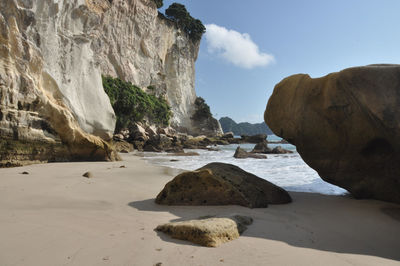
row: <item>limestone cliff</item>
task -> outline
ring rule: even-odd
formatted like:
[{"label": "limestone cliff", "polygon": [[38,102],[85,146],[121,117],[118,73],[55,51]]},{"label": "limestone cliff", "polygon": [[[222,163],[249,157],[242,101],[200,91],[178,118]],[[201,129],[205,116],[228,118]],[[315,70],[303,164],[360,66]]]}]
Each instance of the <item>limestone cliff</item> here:
[{"label": "limestone cliff", "polygon": [[111,160],[117,158],[106,141],[110,139],[115,126],[115,116],[107,96],[104,92],[101,81],[101,75],[117,76],[141,87],[153,86],[155,94],[165,95],[174,113],[172,125],[178,128],[186,128],[191,134],[194,128],[190,118],[193,112],[192,107],[196,97],[194,89],[194,66],[200,43],[192,41],[169,20],[159,17],[155,4],[150,0],[77,0],[73,1],[53,0],[1,0],[0,6],[0,164],[18,164],[26,162],[45,161],[106,159]]},{"label": "limestone cliff", "polygon": [[[101,73],[93,63],[93,53],[90,48],[90,43],[85,38],[87,28],[81,14],[74,16],[80,9],[67,2],[19,0],[5,0],[0,2],[0,165],[16,165],[34,162],[76,160],[112,160],[117,158],[111,147],[102,139],[109,139],[115,124],[115,117],[109,101],[101,87]],[[98,21],[98,16],[92,15],[93,21]]]}]

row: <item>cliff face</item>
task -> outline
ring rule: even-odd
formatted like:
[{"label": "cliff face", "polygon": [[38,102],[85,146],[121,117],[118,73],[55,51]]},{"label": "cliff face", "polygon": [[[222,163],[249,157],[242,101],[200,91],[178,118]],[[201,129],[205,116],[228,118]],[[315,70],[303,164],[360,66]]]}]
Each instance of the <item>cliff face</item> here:
[{"label": "cliff face", "polygon": [[190,118],[194,111],[193,106],[196,96],[194,87],[195,77],[195,65],[200,43],[191,40],[169,20],[159,17],[154,3],[150,0],[115,1],[115,0],[102,16],[101,25],[96,32],[97,37],[93,39],[92,48],[95,53],[95,61],[99,66],[103,74],[121,78],[145,89],[149,86],[153,87],[157,95],[165,95],[173,111],[172,126],[179,128],[185,128],[190,132],[195,131]]},{"label": "cliff face", "polygon": [[111,138],[115,125],[115,116],[107,96],[104,92],[101,81],[101,74],[116,76],[143,87],[153,86],[157,95],[165,94],[174,111],[173,126],[191,128],[191,108],[196,96],[194,90],[194,65],[197,55],[199,44],[192,42],[169,21],[159,18],[154,2],[147,0],[114,1],[102,0],[85,0],[66,1],[58,0],[1,0],[0,6],[0,164],[19,164],[24,162],[93,159],[116,159],[115,155],[105,141]]},{"label": "cliff face", "polygon": [[[73,5],[63,2],[19,0],[3,0],[0,5],[0,165],[15,165],[33,162],[75,160],[114,160],[116,156],[112,149],[103,139],[109,139],[115,125],[115,117],[108,99],[102,89],[100,72],[90,59],[92,55],[89,42],[85,39],[86,29],[81,13],[74,16],[78,10]],[[91,17],[96,22],[96,15]]]}]

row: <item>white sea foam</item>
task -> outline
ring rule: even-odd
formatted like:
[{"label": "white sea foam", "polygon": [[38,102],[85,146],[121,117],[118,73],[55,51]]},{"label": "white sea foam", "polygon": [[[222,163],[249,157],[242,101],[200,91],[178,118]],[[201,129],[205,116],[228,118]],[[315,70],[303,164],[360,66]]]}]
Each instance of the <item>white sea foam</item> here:
[{"label": "white sea foam", "polygon": [[[272,148],[279,145],[286,149],[294,151],[294,154],[268,155],[268,159],[237,159],[233,157],[234,151],[238,145],[232,144],[225,146],[217,146],[221,151],[193,150],[185,150],[197,152],[201,156],[175,156],[164,153],[155,153],[147,152],[143,153],[144,159],[153,164],[188,170],[194,170],[203,166],[211,162],[220,162],[232,164],[284,188],[289,191],[310,192],[333,195],[338,195],[347,193],[347,191],[341,188],[328,183],[322,180],[314,170],[307,165],[296,151],[295,146],[288,144],[268,144]],[[254,147],[254,144],[241,144],[242,149],[249,151]],[[272,139],[269,135],[268,140]]]}]

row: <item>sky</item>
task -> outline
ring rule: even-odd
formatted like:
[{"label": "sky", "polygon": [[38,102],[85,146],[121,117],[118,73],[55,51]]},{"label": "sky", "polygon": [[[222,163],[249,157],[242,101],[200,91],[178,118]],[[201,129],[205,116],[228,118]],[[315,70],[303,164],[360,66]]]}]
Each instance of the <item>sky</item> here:
[{"label": "sky", "polygon": [[[178,2],[185,5],[192,16],[201,20],[207,29],[201,41],[199,54],[196,64],[196,82],[195,87],[197,95],[203,97],[210,106],[211,111],[216,118],[228,116],[238,122],[246,122],[257,123],[263,121],[263,115],[266,105],[275,85],[288,76],[299,73],[305,73],[313,77],[320,77],[332,72],[336,72],[349,67],[381,63],[400,63],[400,0],[338,0],[332,1],[306,0],[180,0]],[[164,0],[162,11],[175,1]]]}]

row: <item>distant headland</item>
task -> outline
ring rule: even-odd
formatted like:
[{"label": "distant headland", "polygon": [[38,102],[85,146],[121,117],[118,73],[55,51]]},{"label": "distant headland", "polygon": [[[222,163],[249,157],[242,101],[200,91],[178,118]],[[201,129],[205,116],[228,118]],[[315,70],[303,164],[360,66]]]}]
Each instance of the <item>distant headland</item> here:
[{"label": "distant headland", "polygon": [[233,132],[235,136],[236,134],[237,136],[244,135],[252,135],[263,134],[272,135],[273,133],[269,127],[267,126],[265,122],[257,123],[253,124],[246,122],[237,123],[232,119],[228,117],[223,117],[219,119],[223,132]]}]

